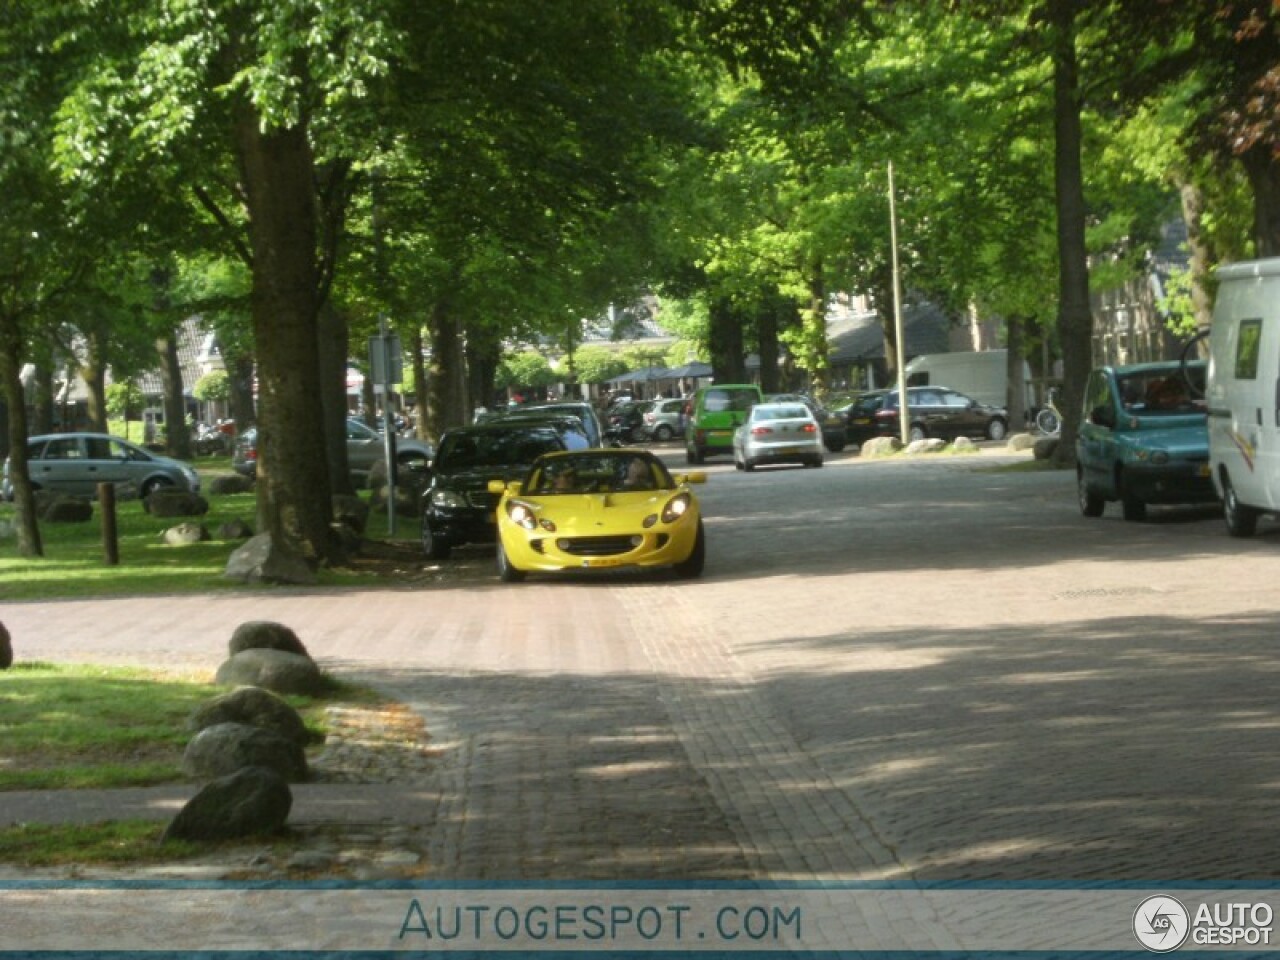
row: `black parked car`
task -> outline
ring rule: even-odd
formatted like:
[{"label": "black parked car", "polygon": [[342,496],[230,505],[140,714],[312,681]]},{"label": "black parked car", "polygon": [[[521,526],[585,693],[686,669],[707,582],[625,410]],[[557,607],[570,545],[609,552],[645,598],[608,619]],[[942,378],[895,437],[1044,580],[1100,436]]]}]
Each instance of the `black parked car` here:
[{"label": "black parked car", "polygon": [[437,455],[427,472],[429,484],[421,502],[421,534],[424,553],[432,560],[446,560],[454,547],[469,543],[490,543],[496,540],[495,508],[499,498],[487,490],[488,481],[522,479],[535,459],[543,453],[567,449],[556,424],[513,419],[504,421],[492,421],[448,431],[441,438]]},{"label": "black parked car", "polygon": [[[949,440],[964,436],[975,439],[1002,440],[1007,434],[1007,412],[1002,408],[982,404],[959,392],[943,387],[908,387],[909,427],[909,440],[933,437]],[[876,436],[899,436],[899,396],[897,390],[875,390],[862,394],[850,407],[848,413],[849,439],[860,444]]]}]

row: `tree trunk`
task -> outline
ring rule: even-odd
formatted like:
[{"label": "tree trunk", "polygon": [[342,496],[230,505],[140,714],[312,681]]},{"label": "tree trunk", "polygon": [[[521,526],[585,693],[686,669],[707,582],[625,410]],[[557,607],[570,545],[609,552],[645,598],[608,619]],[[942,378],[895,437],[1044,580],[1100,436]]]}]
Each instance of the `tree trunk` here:
[{"label": "tree trunk", "polygon": [[1257,257],[1263,258],[1280,256],[1280,158],[1274,154],[1269,143],[1264,141],[1242,154],[1240,158],[1254,194],[1254,235]]},{"label": "tree trunk", "polygon": [[474,405],[488,407],[492,405],[498,368],[500,364],[502,350],[500,338],[492,331],[487,330],[480,332],[473,331],[468,337],[466,347],[469,376],[469,393]]},{"label": "tree trunk", "polygon": [[33,402],[33,435],[53,433],[55,416],[54,389],[51,365],[47,362],[36,363]]},{"label": "tree trunk", "polygon": [[757,340],[757,350],[760,362],[760,384],[762,392],[768,393],[780,392],[778,388],[778,366],[779,352],[778,323],[781,306],[776,296],[770,296],[764,303],[758,313],[756,322]]},{"label": "tree trunk", "polygon": [[278,541],[286,541],[315,563],[340,559],[340,550],[329,532],[332,510],[320,388],[317,324],[318,292],[314,161],[304,125],[263,132],[257,113],[245,105],[236,126],[238,156],[246,195],[253,260],[251,306],[258,366],[258,475],[259,524]]},{"label": "tree trunk", "polygon": [[829,387],[829,349],[826,326],[826,294],[821,264],[814,269],[809,280],[810,304],[802,313],[802,330],[805,347],[804,354],[808,365],[809,387],[810,393],[821,401],[825,400]]},{"label": "tree trunk", "polygon": [[1011,316],[1006,321],[1007,378],[1006,407],[1010,431],[1020,431],[1027,425],[1026,393],[1023,373],[1025,360],[1024,356],[1025,344],[1023,317]]},{"label": "tree trunk", "polygon": [[1205,201],[1203,193],[1198,186],[1190,182],[1183,182],[1179,187],[1183,218],[1187,228],[1187,241],[1189,256],[1190,282],[1190,293],[1193,311],[1197,327],[1203,329],[1209,327],[1212,321],[1212,298],[1209,293],[1208,281],[1213,259],[1205,239],[1203,225],[1203,215],[1205,211]]},{"label": "tree trunk", "polygon": [[1055,182],[1059,271],[1059,304],[1057,322],[1063,362],[1063,380],[1059,408],[1063,413],[1062,431],[1053,458],[1054,465],[1067,468],[1075,464],[1075,444],[1082,393],[1092,363],[1092,321],[1085,237],[1085,204],[1082,169],[1081,98],[1075,43],[1075,0],[1055,0],[1050,8],[1053,37],[1055,141]]},{"label": "tree trunk", "polygon": [[742,318],[727,298],[720,298],[711,303],[710,314],[709,345],[714,379],[720,383],[743,383],[747,378],[745,365],[743,327]]},{"label": "tree trunk", "polygon": [[108,419],[105,396],[105,377],[107,362],[107,350],[104,336],[101,331],[90,329],[84,331],[86,339],[86,357],[79,366],[78,373],[88,392],[87,407],[88,430],[101,433],[108,432]]},{"label": "tree trunk", "polygon": [[184,387],[177,346],[178,334],[176,330],[156,340],[156,348],[160,358],[160,374],[162,383],[165,424],[166,450],[169,455],[185,460],[190,459],[192,455],[191,443],[185,415]]},{"label": "tree trunk", "polygon": [[444,295],[433,304],[427,325],[431,348],[431,362],[427,372],[428,386],[428,433],[438,439],[448,428],[465,425],[469,419],[466,397],[463,346],[459,326],[452,313],[451,300]]},{"label": "tree trunk", "polygon": [[7,428],[9,443],[9,475],[13,487],[16,516],[17,553],[25,557],[43,556],[42,541],[35,513],[33,492],[30,480],[27,456],[27,429],[25,396],[20,376],[22,365],[22,332],[16,318],[0,316],[0,378],[7,409]]},{"label": "tree trunk", "polygon": [[346,374],[349,352],[349,327],[345,316],[328,302],[320,309],[318,324],[318,352],[320,371],[320,398],[324,421],[325,443],[331,490],[335,493],[354,494],[355,490],[351,480],[346,442],[346,419],[348,411],[346,395]]},{"label": "tree trunk", "polygon": [[254,399],[254,361],[251,354],[237,354],[231,357],[224,353],[224,361],[228,375],[229,392],[228,397],[228,414],[235,424],[237,433],[243,432],[256,422],[256,413]]}]

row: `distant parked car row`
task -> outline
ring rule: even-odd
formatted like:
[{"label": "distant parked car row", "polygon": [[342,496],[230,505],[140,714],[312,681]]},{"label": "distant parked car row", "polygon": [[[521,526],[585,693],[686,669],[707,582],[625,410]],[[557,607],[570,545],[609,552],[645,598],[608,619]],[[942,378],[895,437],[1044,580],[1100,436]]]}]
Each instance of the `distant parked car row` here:
[{"label": "distant parked car row", "polygon": [[[127,440],[100,433],[80,432],[33,436],[27,440],[26,451],[29,476],[34,489],[95,498],[98,483],[111,483],[137,496],[145,497],[158,490],[168,488],[198,493],[200,486],[199,476],[190,464],[151,452]],[[10,460],[5,460],[0,496],[7,500],[13,500],[13,486],[10,474]]]},{"label": "distant parked car row", "polygon": [[[360,419],[349,416],[345,422],[345,434],[348,464],[352,479],[359,486],[365,486],[374,464],[385,460],[385,439],[383,434],[371,428]],[[252,426],[238,436],[233,447],[232,466],[237,473],[252,478],[256,477],[258,457],[258,429]],[[431,444],[411,438],[395,438],[396,462],[403,466],[423,466],[435,455]]]}]

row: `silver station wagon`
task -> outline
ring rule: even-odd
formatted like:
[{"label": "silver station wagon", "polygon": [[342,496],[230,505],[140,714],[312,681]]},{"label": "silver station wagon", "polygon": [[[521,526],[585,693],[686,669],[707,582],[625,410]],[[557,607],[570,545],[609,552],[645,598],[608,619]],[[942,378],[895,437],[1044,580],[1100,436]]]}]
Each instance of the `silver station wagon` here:
[{"label": "silver station wagon", "polygon": [[[143,497],[158,489],[169,488],[198,493],[200,484],[196,471],[187,463],[153,453],[122,438],[96,433],[65,433],[31,437],[27,444],[28,472],[34,488],[85,497],[95,497],[98,483],[113,483],[119,491]],[[12,499],[13,492],[9,474],[10,464],[6,460],[2,488],[5,499]]]}]

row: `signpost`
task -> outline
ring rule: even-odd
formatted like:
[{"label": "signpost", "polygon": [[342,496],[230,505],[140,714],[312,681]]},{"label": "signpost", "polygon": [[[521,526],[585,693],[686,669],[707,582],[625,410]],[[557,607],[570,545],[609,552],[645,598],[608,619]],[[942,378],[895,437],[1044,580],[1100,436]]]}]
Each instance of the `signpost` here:
[{"label": "signpost", "polygon": [[394,537],[396,530],[396,502],[397,482],[394,419],[390,407],[391,385],[402,382],[401,342],[398,335],[389,331],[385,317],[380,320],[379,334],[369,338],[370,369],[375,391],[382,393],[382,414],[385,458],[388,482],[387,493],[387,512],[388,534]]}]

